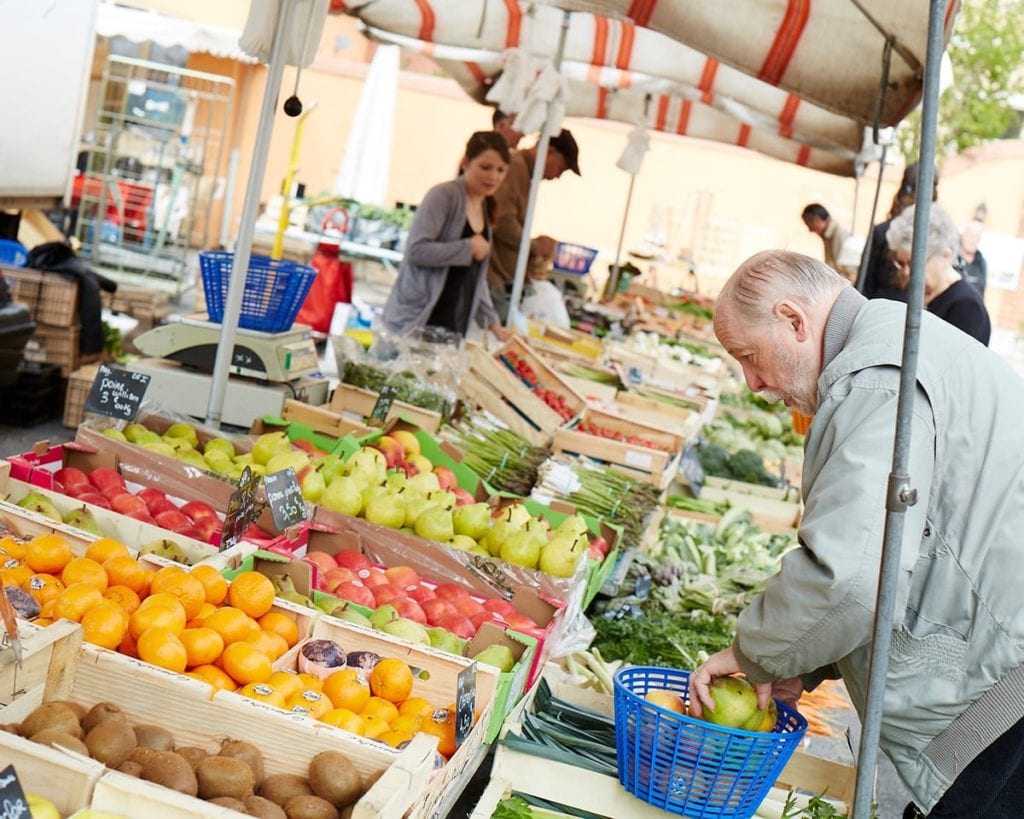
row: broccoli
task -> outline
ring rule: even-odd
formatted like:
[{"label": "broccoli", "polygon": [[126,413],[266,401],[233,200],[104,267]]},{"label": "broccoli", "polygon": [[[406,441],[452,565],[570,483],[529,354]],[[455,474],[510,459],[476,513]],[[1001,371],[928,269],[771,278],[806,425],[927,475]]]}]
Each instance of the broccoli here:
[{"label": "broccoli", "polygon": [[726,478],[730,478],[730,472],[728,464],[729,458],[729,452],[723,447],[713,444],[704,443],[699,448],[698,453],[700,462],[705,474]]},{"label": "broccoli", "polygon": [[727,466],[733,479],[745,482],[769,486],[778,486],[778,479],[767,472],[761,455],[749,449],[743,449],[729,456]]}]

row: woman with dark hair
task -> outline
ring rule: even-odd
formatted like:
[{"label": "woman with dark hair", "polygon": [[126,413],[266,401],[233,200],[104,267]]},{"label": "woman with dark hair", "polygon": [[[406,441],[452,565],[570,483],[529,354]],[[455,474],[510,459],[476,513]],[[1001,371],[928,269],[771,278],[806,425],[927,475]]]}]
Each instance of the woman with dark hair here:
[{"label": "woman with dark hair", "polygon": [[491,131],[473,133],[468,142],[458,178],[431,187],[415,213],[398,278],[383,310],[383,324],[392,332],[402,335],[430,326],[465,335],[472,318],[482,328],[489,329],[503,339],[507,334],[500,324],[492,303],[486,276],[495,209],[493,195],[504,179],[510,158],[508,145],[500,134]]}]

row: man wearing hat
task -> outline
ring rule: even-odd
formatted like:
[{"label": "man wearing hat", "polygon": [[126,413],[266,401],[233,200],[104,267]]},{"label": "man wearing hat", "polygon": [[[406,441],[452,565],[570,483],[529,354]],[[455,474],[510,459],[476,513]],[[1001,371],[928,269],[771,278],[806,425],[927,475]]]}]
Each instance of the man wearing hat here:
[{"label": "man wearing hat", "polygon": [[[503,322],[507,318],[509,295],[511,291],[525,218],[531,180],[537,156],[536,145],[528,149],[512,151],[505,179],[495,195],[496,205],[496,222],[493,232],[488,275],[494,305]],[[568,169],[580,176],[578,145],[569,130],[563,129],[557,136],[550,139],[542,175],[544,180],[557,179]]]}]

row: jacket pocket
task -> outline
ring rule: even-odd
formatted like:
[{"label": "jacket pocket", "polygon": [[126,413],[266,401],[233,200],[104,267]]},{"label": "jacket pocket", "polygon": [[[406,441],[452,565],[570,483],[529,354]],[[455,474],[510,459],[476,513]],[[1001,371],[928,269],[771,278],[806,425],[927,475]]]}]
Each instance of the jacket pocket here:
[{"label": "jacket pocket", "polygon": [[955,683],[959,682],[964,675],[968,644],[965,640],[947,634],[935,633],[924,635],[914,635],[904,626],[893,633],[893,638],[890,663],[891,671],[901,675],[916,674]]}]

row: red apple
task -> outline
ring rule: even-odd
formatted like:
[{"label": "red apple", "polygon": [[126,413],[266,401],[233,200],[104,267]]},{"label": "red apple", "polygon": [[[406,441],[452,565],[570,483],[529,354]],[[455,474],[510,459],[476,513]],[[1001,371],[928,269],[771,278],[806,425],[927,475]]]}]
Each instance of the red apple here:
[{"label": "red apple", "polygon": [[373,588],[380,585],[390,584],[387,577],[382,570],[373,567],[359,570],[356,573],[362,584],[368,588]]},{"label": "red apple", "polygon": [[520,631],[527,629],[537,628],[537,624],[530,618],[518,612],[512,612],[511,614],[503,615],[505,620],[510,627]]},{"label": "red apple", "polygon": [[254,523],[250,523],[244,532],[242,538],[250,542],[259,543],[268,542],[274,540],[274,537],[267,533]]},{"label": "red apple", "polygon": [[470,596],[469,591],[462,586],[454,583],[441,583],[435,589],[435,595],[439,598],[445,599],[453,601],[460,599],[469,599]]},{"label": "red apple", "polygon": [[350,570],[335,566],[323,573],[321,586],[329,592],[333,592],[340,584],[356,580],[357,576]]},{"label": "red apple", "polygon": [[389,581],[404,590],[408,590],[419,585],[420,579],[417,573],[412,568],[405,566],[396,566],[385,569],[385,573]]},{"label": "red apple", "polygon": [[142,504],[142,509],[136,509],[124,514],[129,517],[137,521],[151,525],[156,525],[156,521],[154,519],[149,513],[144,504]]},{"label": "red apple", "polygon": [[189,518],[179,511],[175,509],[161,512],[158,514],[154,515],[157,525],[163,528],[174,532],[183,534],[189,531],[195,531],[195,528]]},{"label": "red apple", "polygon": [[402,471],[404,472],[407,477],[411,477],[417,474],[419,474],[419,470],[416,465],[408,462],[404,462],[401,466]]},{"label": "red apple", "polygon": [[404,591],[399,587],[393,584],[385,583],[371,588],[376,605],[379,606],[394,602],[400,599],[405,599]]},{"label": "red apple", "polygon": [[211,544],[218,543],[223,529],[223,523],[216,517],[205,517],[194,522],[194,527],[198,534],[198,539]]},{"label": "red apple", "polygon": [[456,506],[470,505],[476,502],[472,494],[462,488],[456,487],[455,489],[451,490],[456,498]]},{"label": "red apple", "polygon": [[328,572],[337,568],[337,564],[333,556],[325,552],[317,551],[307,551],[305,558],[308,562],[315,564],[325,576]]},{"label": "red apple", "polygon": [[110,502],[100,494],[95,492],[90,493],[83,493],[75,497],[85,503],[94,505],[107,510],[111,509]]},{"label": "red apple", "polygon": [[54,481],[62,486],[65,492],[70,494],[70,490],[74,487],[79,486],[90,486],[89,480],[85,473],[81,470],[73,467],[65,467],[56,471],[53,476]]},{"label": "red apple", "polygon": [[132,495],[132,493],[124,487],[116,484],[113,484],[102,490],[97,490],[111,503],[116,496],[124,494]]},{"label": "red apple", "polygon": [[406,589],[407,596],[421,605],[426,602],[436,599],[435,592],[428,587],[423,585],[418,585]]},{"label": "red apple", "polygon": [[371,591],[367,588],[353,581],[349,581],[339,585],[332,593],[342,599],[365,607],[372,608],[376,608],[375,599]]},{"label": "red apple", "polygon": [[405,461],[404,452],[400,442],[391,436],[383,435],[374,445],[384,456],[389,469],[398,468],[400,464]]},{"label": "red apple", "polygon": [[114,469],[101,467],[92,470],[88,476],[89,481],[105,495],[107,494],[106,489],[116,486],[124,488],[125,484],[124,478]]},{"label": "red apple", "polygon": [[453,601],[453,603],[460,614],[471,619],[473,615],[480,611],[486,611],[481,604],[471,598],[467,597],[459,599]]},{"label": "red apple", "polygon": [[445,616],[436,623],[437,627],[443,628],[453,633],[457,636],[464,639],[471,639],[475,634],[477,629],[470,620],[459,614]]},{"label": "red apple", "polygon": [[506,625],[499,614],[481,609],[481,610],[473,614],[469,618],[474,627],[478,630],[484,622],[492,622],[504,628]]},{"label": "red apple", "polygon": [[515,608],[509,601],[499,598],[490,599],[484,600],[482,604],[485,610],[496,612],[500,614],[506,618],[510,615],[518,613]]},{"label": "red apple", "polygon": [[158,498],[167,499],[166,493],[154,487],[145,487],[137,492],[136,495],[144,501],[148,508],[152,501]]},{"label": "red apple", "polygon": [[450,490],[454,491],[458,486],[458,482],[456,477],[451,469],[445,466],[435,466],[433,470],[438,479],[441,490]]},{"label": "red apple", "polygon": [[135,517],[137,513],[145,513],[147,517],[152,517],[145,503],[142,499],[127,492],[122,492],[112,496],[108,499],[113,510],[119,513]]},{"label": "red apple", "polygon": [[84,484],[77,484],[64,488],[64,493],[75,498],[81,498],[86,495],[93,496],[98,496],[102,497],[102,494],[91,484],[87,482]]},{"label": "red apple", "polygon": [[218,514],[214,508],[208,504],[202,501],[190,501],[182,506],[179,510],[195,522],[202,518],[207,517],[217,518]]},{"label": "red apple", "polygon": [[362,569],[367,569],[371,568],[372,564],[368,557],[360,552],[353,550],[342,550],[335,554],[336,565],[346,568],[356,572]]},{"label": "red apple", "polygon": [[166,497],[160,498],[153,498],[146,504],[150,514],[155,517],[164,512],[173,512],[181,514],[177,506]]},{"label": "red apple", "polygon": [[427,625],[427,619],[424,611],[416,602],[406,597],[402,597],[392,601],[392,605],[396,608],[400,616],[414,621],[422,625]]},{"label": "red apple", "polygon": [[428,624],[437,626],[442,618],[452,616],[460,616],[452,603],[446,600],[436,598],[420,603],[421,607],[426,617]]},{"label": "red apple", "polygon": [[605,538],[601,536],[597,536],[591,540],[588,547],[588,551],[592,557],[601,560],[607,555],[610,550],[610,546]]}]

